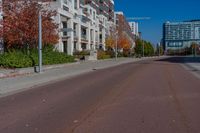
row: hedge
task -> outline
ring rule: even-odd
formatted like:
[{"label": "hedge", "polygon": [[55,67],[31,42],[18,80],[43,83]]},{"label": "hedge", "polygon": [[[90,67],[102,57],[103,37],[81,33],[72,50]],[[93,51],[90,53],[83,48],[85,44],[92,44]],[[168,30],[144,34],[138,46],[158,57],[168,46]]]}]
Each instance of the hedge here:
[{"label": "hedge", "polygon": [[[65,63],[74,62],[75,60],[76,59],[72,56],[67,55],[67,54],[54,51],[48,52],[44,51],[42,54],[43,60],[43,65],[48,65],[57,64],[61,64]],[[30,57],[32,60],[34,66],[37,65],[38,65],[38,52],[31,52]]]},{"label": "hedge", "polygon": [[100,49],[97,53],[97,58],[100,60],[104,59],[108,59],[111,58],[111,55],[108,55],[105,51],[101,50]]},{"label": "hedge", "polygon": [[33,65],[32,61],[30,57],[26,55],[21,52],[17,52],[13,51],[14,52],[7,52],[1,55],[0,56],[0,66],[7,68],[18,68],[29,67]]},{"label": "hedge", "polygon": [[86,50],[82,50],[84,51],[76,51],[72,54],[76,57],[75,58],[81,59],[80,58],[84,56],[89,56],[90,55],[90,51]]},{"label": "hedge", "polygon": [[[13,51],[5,52],[4,54],[0,55],[0,66],[6,68],[21,68],[32,67],[38,65],[38,52],[35,50],[32,51],[31,50],[29,55],[22,53],[24,52],[18,51]],[[42,54],[43,54],[43,65],[61,64],[65,63],[74,62],[75,60],[73,56],[70,56],[64,53],[62,53],[55,51],[46,51],[44,50]]]}]

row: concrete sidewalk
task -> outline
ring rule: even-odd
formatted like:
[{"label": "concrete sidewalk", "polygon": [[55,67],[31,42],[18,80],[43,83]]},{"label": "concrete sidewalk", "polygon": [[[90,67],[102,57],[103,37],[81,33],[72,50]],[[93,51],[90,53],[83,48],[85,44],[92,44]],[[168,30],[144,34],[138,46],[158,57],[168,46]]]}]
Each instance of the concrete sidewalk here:
[{"label": "concrete sidewalk", "polygon": [[[23,76],[19,76],[0,79],[0,97],[2,97],[16,93],[24,90],[33,88],[34,87],[43,85],[67,78],[81,74],[94,71],[94,70],[99,69],[106,68],[126,63],[139,61],[141,60],[150,59],[148,58],[139,59],[131,58],[119,58],[116,62],[114,59],[97,61],[87,61],[69,64],[59,65],[52,67],[54,66],[49,66],[45,68],[43,73],[39,74],[35,73],[25,74]],[[27,69],[28,70],[24,69],[22,70],[25,71],[29,72],[31,68],[27,68]]]},{"label": "concrete sidewalk", "polygon": [[[0,67],[0,79],[7,78],[15,77],[19,76],[23,76],[31,74],[34,74],[35,72],[35,68],[33,67],[29,67],[31,68],[24,68],[8,69],[1,69]],[[45,71],[51,69],[58,68],[62,68],[67,66],[76,64],[80,64],[80,62],[77,62],[73,63],[63,64],[53,65],[49,65],[43,66],[43,71]]]},{"label": "concrete sidewalk", "polygon": [[186,63],[181,65],[186,69],[186,70],[190,72],[195,76],[200,79],[200,63],[196,62],[197,63]]},{"label": "concrete sidewalk", "polygon": [[193,68],[194,71],[200,71],[200,63],[186,63],[186,65],[192,68]]}]

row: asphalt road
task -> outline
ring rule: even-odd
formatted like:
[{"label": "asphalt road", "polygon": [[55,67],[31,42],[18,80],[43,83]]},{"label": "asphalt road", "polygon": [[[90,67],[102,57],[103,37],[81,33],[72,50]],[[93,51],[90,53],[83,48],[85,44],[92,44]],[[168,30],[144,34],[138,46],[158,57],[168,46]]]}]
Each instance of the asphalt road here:
[{"label": "asphalt road", "polygon": [[194,76],[188,71],[171,59],[159,61],[146,61],[136,62],[99,70],[68,79],[46,85],[13,95],[2,98],[0,98],[0,133],[200,133],[200,79]]}]

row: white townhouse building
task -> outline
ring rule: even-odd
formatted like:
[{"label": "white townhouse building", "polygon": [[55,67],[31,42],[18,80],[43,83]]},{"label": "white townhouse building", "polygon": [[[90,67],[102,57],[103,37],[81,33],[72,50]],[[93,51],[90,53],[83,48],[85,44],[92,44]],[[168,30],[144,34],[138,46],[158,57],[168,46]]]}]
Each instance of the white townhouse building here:
[{"label": "white townhouse building", "polygon": [[[112,18],[109,12],[115,11],[113,10],[108,8],[107,10],[101,10],[105,8],[104,5],[105,4],[109,7],[111,6],[101,0],[97,1],[93,0],[54,0],[50,5],[51,9],[53,9],[57,11],[57,16],[54,18],[56,22],[59,26],[59,35],[60,37],[59,42],[56,46],[57,49],[61,52],[65,52],[69,54],[69,55],[73,55],[73,52],[77,51],[88,50],[105,49],[105,41],[106,37],[109,33],[109,26],[111,22],[112,24]],[[113,3],[113,7],[115,3],[111,0],[107,0],[110,2],[108,3]]]}]

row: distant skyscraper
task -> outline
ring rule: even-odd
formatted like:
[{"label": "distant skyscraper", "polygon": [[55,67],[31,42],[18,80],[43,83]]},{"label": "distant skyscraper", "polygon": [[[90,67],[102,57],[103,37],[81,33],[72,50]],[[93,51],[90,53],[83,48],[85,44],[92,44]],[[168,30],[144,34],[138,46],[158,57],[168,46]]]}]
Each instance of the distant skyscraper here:
[{"label": "distant skyscraper", "polygon": [[132,33],[136,36],[139,36],[139,27],[137,22],[129,22],[129,24],[131,28]]},{"label": "distant skyscraper", "polygon": [[182,49],[188,47],[190,47],[193,42],[200,44],[200,20],[191,20],[193,21],[177,22],[168,22],[164,23],[163,28],[163,39],[165,50],[173,50]]}]

